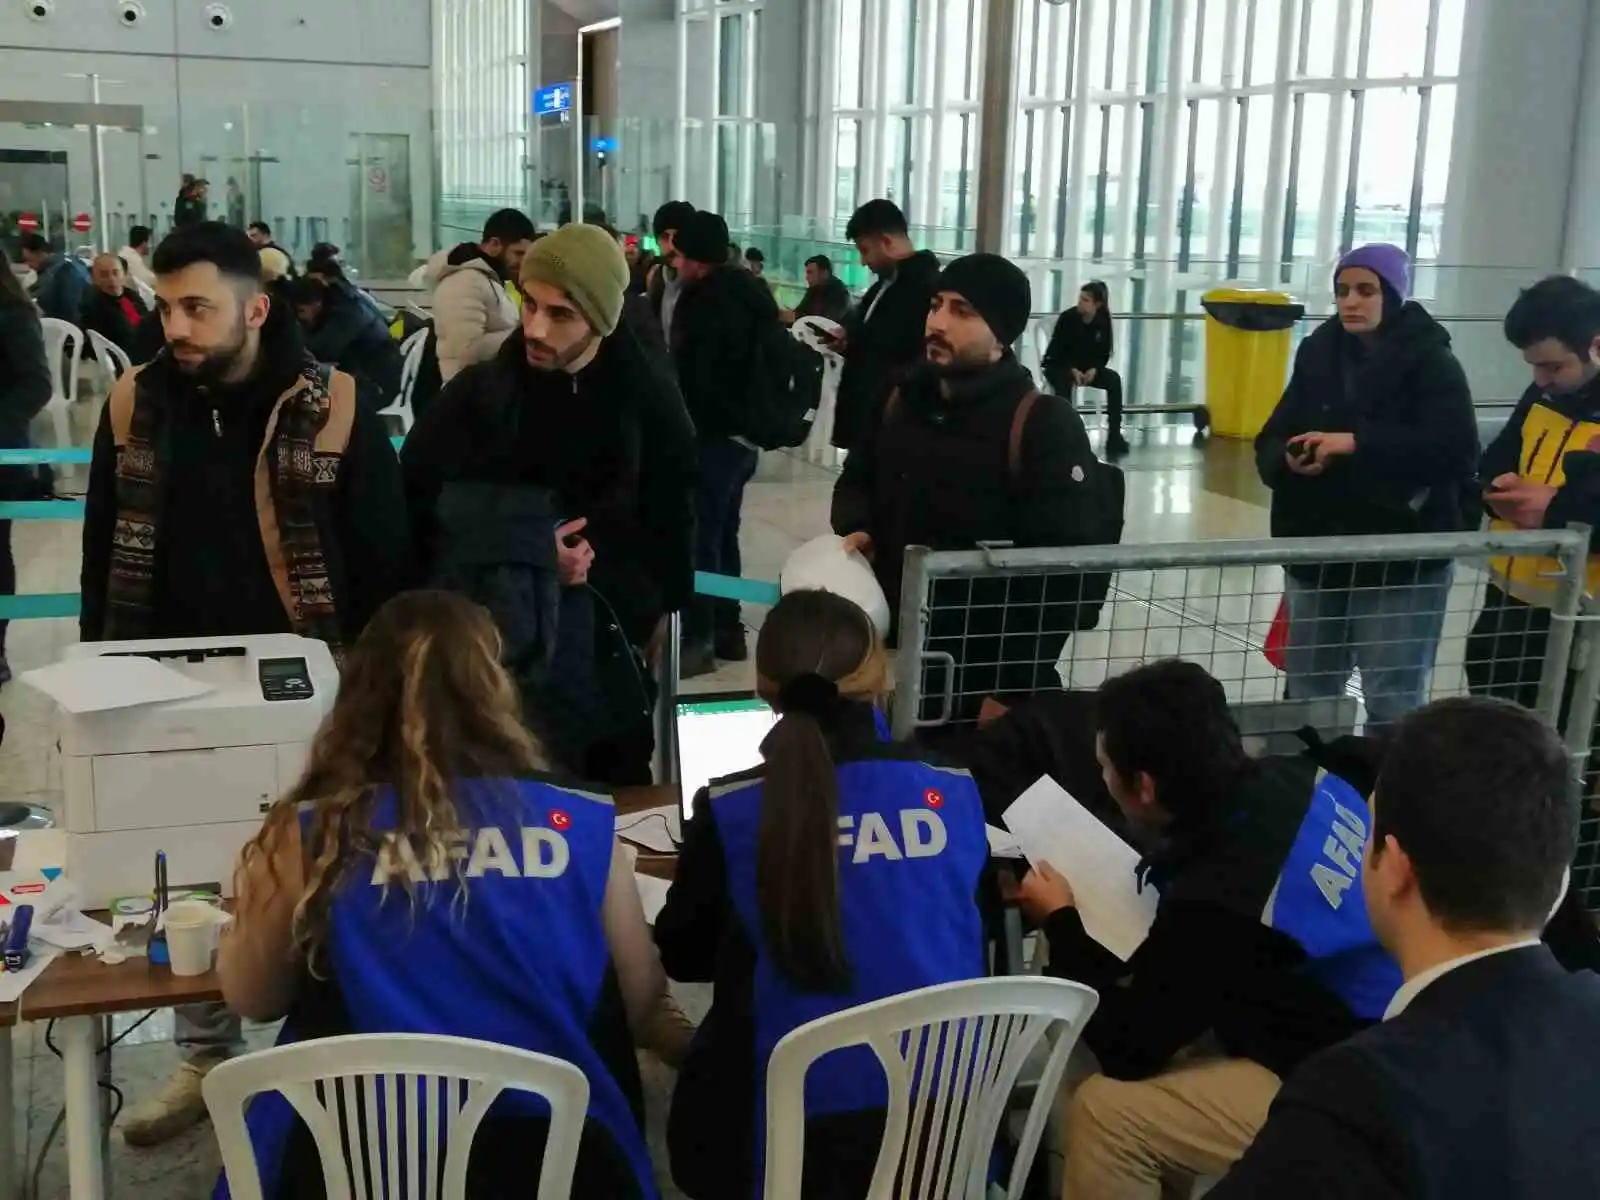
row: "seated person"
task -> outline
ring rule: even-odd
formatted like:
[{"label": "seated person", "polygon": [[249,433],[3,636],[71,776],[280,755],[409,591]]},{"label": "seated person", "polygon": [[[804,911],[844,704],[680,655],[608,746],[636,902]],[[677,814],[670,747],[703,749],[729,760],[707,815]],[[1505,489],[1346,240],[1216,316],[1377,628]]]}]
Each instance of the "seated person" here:
[{"label": "seated person", "polygon": [[304,278],[287,282],[281,286],[292,304],[305,334],[307,349],[320,362],[334,366],[356,379],[358,404],[369,413],[384,408],[398,392],[402,365],[402,357],[383,320],[359,301],[348,284],[329,283],[308,273]]},{"label": "seated person", "polygon": [[[781,716],[762,746],[764,765],[701,790],[685,830],[677,874],[654,932],[669,974],[678,980],[715,982],[715,1002],[689,1050],[672,1101],[667,1134],[673,1180],[693,1200],[748,1200],[761,1177],[766,1062],[780,1038],[808,1021],[884,997],[984,974],[984,941],[976,895],[988,857],[980,800],[969,775],[918,761],[914,751],[879,740],[873,708],[887,685],[887,659],[868,616],[848,600],[824,591],[795,591],[784,597],[766,618],[756,648],[758,691]],[[863,1050],[821,1060],[808,1074],[804,1195],[862,1196],[879,1152],[886,1093],[878,1060]]]},{"label": "seated person", "polygon": [[820,254],[808,258],[803,266],[807,288],[795,309],[780,309],[780,316],[786,325],[791,325],[797,320],[811,315],[842,323],[849,312],[851,297],[847,286],[834,275],[832,261],[828,256]]},{"label": "seated person", "polygon": [[1579,823],[1579,805],[1563,743],[1533,714],[1501,701],[1461,698],[1433,703],[1399,720],[1379,777],[1361,883],[1374,927],[1401,964],[1406,981],[1379,1025],[1304,1062],[1286,1082],[1255,1142],[1212,1195],[1215,1200],[1274,1197],[1374,1200],[1464,1197],[1528,1200],[1595,1194],[1600,1182],[1600,983],[1591,972],[1566,973],[1538,935],[1563,889]]},{"label": "seated person", "polygon": [[[1167,659],[1144,665],[1102,684],[1096,709],[1097,750],[1107,787],[1145,851],[1140,878],[1160,895],[1154,923],[1144,942],[1125,963],[1087,936],[1069,882],[1041,863],[1020,882],[1023,910],[1041,924],[1048,943],[1050,973],[1094,986],[1101,1000],[1082,1037],[1099,1067],[1070,1097],[1064,1136],[1066,1195],[1097,1200],[1158,1199],[1166,1174],[1219,1174],[1242,1154],[1261,1125],[1282,1078],[1308,1056],[1349,1036],[1381,1016],[1401,982],[1399,968],[1376,941],[1355,882],[1368,823],[1366,802],[1356,789],[1303,756],[1248,759],[1221,685],[1196,664]],[[1196,1046],[1210,1033],[1222,1056]]]},{"label": "seated person", "polygon": [[[545,756],[521,723],[515,689],[499,664],[500,640],[487,613],[456,595],[433,591],[404,593],[380,608],[347,656],[337,702],[314,743],[305,775],[271,810],[259,835],[245,848],[236,876],[236,920],[222,939],[218,969],[227,1004],[245,1017],[266,1021],[288,1016],[279,1043],[350,1033],[414,1033],[472,1037],[558,1057],[581,1067],[592,1088],[574,1195],[651,1198],[657,1194],[645,1140],[636,1040],[676,1062],[688,1038],[649,936],[628,860],[616,841],[610,798],[560,785],[541,775]],[[473,1196],[526,1195],[546,1130],[539,1102],[514,1092],[496,1103],[474,1143],[467,1190]],[[315,1197],[324,1193],[311,1135],[279,1095],[253,1102],[247,1115],[267,1197]]]},{"label": "seated person", "polygon": [[[116,255],[102,253],[94,259],[91,269],[91,288],[85,295],[80,322],[83,330],[97,332],[130,356],[135,363],[143,360],[134,356],[138,350],[137,330],[151,313],[136,289],[129,282],[122,262]],[[83,351],[86,357],[93,357],[93,346],[86,344]]]}]

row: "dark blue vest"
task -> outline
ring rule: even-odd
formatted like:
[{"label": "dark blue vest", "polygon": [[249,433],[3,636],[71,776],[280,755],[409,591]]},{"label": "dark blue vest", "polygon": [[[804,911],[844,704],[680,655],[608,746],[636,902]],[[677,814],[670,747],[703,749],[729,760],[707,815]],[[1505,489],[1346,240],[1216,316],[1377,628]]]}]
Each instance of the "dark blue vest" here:
[{"label": "dark blue vest", "polygon": [[[465,837],[454,849],[466,890],[425,869],[403,843],[389,842],[378,856],[351,865],[333,901],[327,954],[354,1033],[432,1033],[490,1041],[560,1058],[580,1067],[590,1084],[589,1118],[600,1123],[628,1159],[646,1199],[657,1196],[647,1147],[620,1086],[591,1042],[590,1032],[610,959],[600,916],[613,854],[614,812],[609,798],[534,780],[458,783],[456,802]],[[267,1093],[253,1101],[247,1115],[268,1198],[275,1194],[275,1174],[293,1121],[289,1105],[277,1093]],[[527,1093],[505,1092],[492,1115],[537,1117],[549,1113],[545,1102]],[[379,832],[395,828],[395,797],[385,792],[376,803],[372,824]],[[398,881],[408,875],[413,881],[414,904]],[[296,1041],[290,1019],[280,1041]]]},{"label": "dark blue vest", "polygon": [[[776,1043],[792,1030],[819,1017],[890,996],[985,974],[983,931],[975,894],[988,854],[982,803],[968,772],[890,758],[875,758],[838,765],[840,904],[845,948],[852,975],[849,991],[830,995],[798,991],[779,974],[764,940],[757,902],[756,865],[763,790],[761,779],[712,784],[710,806],[724,852],[730,895],[739,919],[757,954],[753,983],[758,1159],[764,1135],[766,1065]],[[806,1078],[806,1112],[813,1115],[880,1108],[888,1101],[883,1072],[873,1052],[863,1047],[827,1055],[815,1064]]]},{"label": "dark blue vest", "polygon": [[1367,912],[1360,877],[1364,846],[1372,824],[1367,802],[1355,788],[1336,775],[1320,773],[1308,808],[1262,918],[1265,923],[1293,938],[1308,953],[1307,971],[1362,1019],[1380,1020],[1403,979],[1399,966],[1378,941]]}]

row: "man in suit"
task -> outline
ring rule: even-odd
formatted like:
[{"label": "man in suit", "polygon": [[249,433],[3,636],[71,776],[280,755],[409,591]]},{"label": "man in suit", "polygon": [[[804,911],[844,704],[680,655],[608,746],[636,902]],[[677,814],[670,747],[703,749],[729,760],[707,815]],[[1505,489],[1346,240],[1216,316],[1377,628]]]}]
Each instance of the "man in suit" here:
[{"label": "man in suit", "polygon": [[1401,965],[1406,981],[1389,1006],[1384,1022],[1306,1061],[1283,1086],[1253,1146],[1211,1195],[1213,1200],[1289,1196],[1302,1200],[1411,1200],[1469,1198],[1512,1200],[1596,1194],[1600,1187],[1600,978],[1586,971],[1568,974],[1538,938],[1562,893],[1580,814],[1567,756],[1559,738],[1530,712],[1502,701],[1462,697],[1427,705],[1399,721],[1373,799],[1373,827],[1363,862],[1362,889],[1374,928]]}]

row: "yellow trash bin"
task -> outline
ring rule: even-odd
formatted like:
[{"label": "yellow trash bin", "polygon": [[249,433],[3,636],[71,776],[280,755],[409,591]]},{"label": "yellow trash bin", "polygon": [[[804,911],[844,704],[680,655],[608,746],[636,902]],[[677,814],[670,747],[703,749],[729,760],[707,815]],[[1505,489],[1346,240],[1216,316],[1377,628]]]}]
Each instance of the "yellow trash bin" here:
[{"label": "yellow trash bin", "polygon": [[1282,394],[1287,378],[1293,325],[1304,316],[1304,307],[1285,293],[1265,290],[1223,288],[1209,291],[1201,297],[1206,315],[1206,400],[1213,432],[1224,437],[1253,438],[1262,428]]}]

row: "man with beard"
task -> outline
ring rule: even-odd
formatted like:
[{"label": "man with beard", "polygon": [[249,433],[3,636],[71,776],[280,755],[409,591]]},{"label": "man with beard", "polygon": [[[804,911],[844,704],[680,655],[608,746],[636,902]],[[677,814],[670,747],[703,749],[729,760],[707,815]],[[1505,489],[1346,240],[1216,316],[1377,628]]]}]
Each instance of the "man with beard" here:
[{"label": "man with beard", "polygon": [[[911,544],[950,550],[975,548],[980,542],[1008,541],[1020,546],[1071,546],[1094,542],[1095,457],[1080,417],[1065,400],[1040,393],[1009,347],[1025,329],[1032,301],[1028,279],[1014,264],[994,254],[975,254],[953,261],[940,275],[926,323],[926,363],[891,394],[870,438],[850,454],[833,494],[833,530],[870,558],[893,612],[897,614],[905,549]],[[960,671],[966,659],[989,662],[988,677],[961,674],[956,691],[973,706],[987,694],[1025,693],[1060,685],[1054,673],[1055,660],[1076,622],[1051,590],[1051,604],[1024,612],[1023,596],[1015,590],[973,612],[950,647]],[[982,626],[1004,606],[1007,634],[1014,619],[1026,625],[1028,652],[1034,660],[1019,671],[998,671],[1001,629]]]},{"label": "man with beard", "polygon": [[[1600,300],[1600,294],[1579,279],[1555,275],[1524,290],[1505,318],[1504,333],[1532,369],[1533,380],[1505,426],[1483,453],[1478,472],[1493,529],[1560,529],[1577,522],[1595,528],[1600,521]],[[1484,606],[1466,641],[1465,669],[1472,691],[1535,707],[1551,621],[1551,610],[1561,570],[1555,561],[1527,555],[1491,560]],[[1591,541],[1586,590],[1592,594],[1600,583],[1600,549]]]},{"label": "man with beard", "polygon": [[466,366],[491,359],[517,326],[517,307],[505,285],[516,278],[522,259],[537,233],[530,219],[517,209],[502,209],[488,217],[479,243],[464,243],[434,255],[423,270],[423,280],[433,287],[432,312],[441,381],[447,383]]},{"label": "man with beard", "polygon": [[[294,633],[323,640],[336,650],[353,642],[373,612],[406,583],[409,550],[398,464],[379,421],[358,411],[351,377],[321,369],[305,350],[294,315],[274,307],[260,285],[258,253],[243,231],[213,222],[177,229],[164,240],[152,260],[166,347],[153,361],[124,374],[110,393],[95,440],[83,529],[81,638],[86,641]],[[128,1110],[122,1122],[125,1141],[142,1147],[165,1142],[205,1116],[200,1082],[215,1064],[243,1049],[238,1018],[218,1004],[179,1007],[175,1039],[188,1059],[166,1086]]]},{"label": "man with beard", "polygon": [[[491,361],[469,367],[448,384],[407,437],[402,457],[408,509],[426,577],[454,589],[464,577],[483,587],[484,565],[518,572],[523,584],[490,581],[491,594],[472,594],[496,617],[530,717],[564,766],[583,777],[614,784],[649,782],[651,735],[647,713],[634,704],[640,688],[633,650],[658,651],[668,614],[685,608],[693,593],[694,498],[697,473],[695,434],[666,362],[647,351],[623,316],[628,266],[614,238],[597,225],[569,225],[535,243],[520,267],[521,324]],[[560,584],[553,662],[525,661],[544,621],[537,611],[555,582]]]}]

